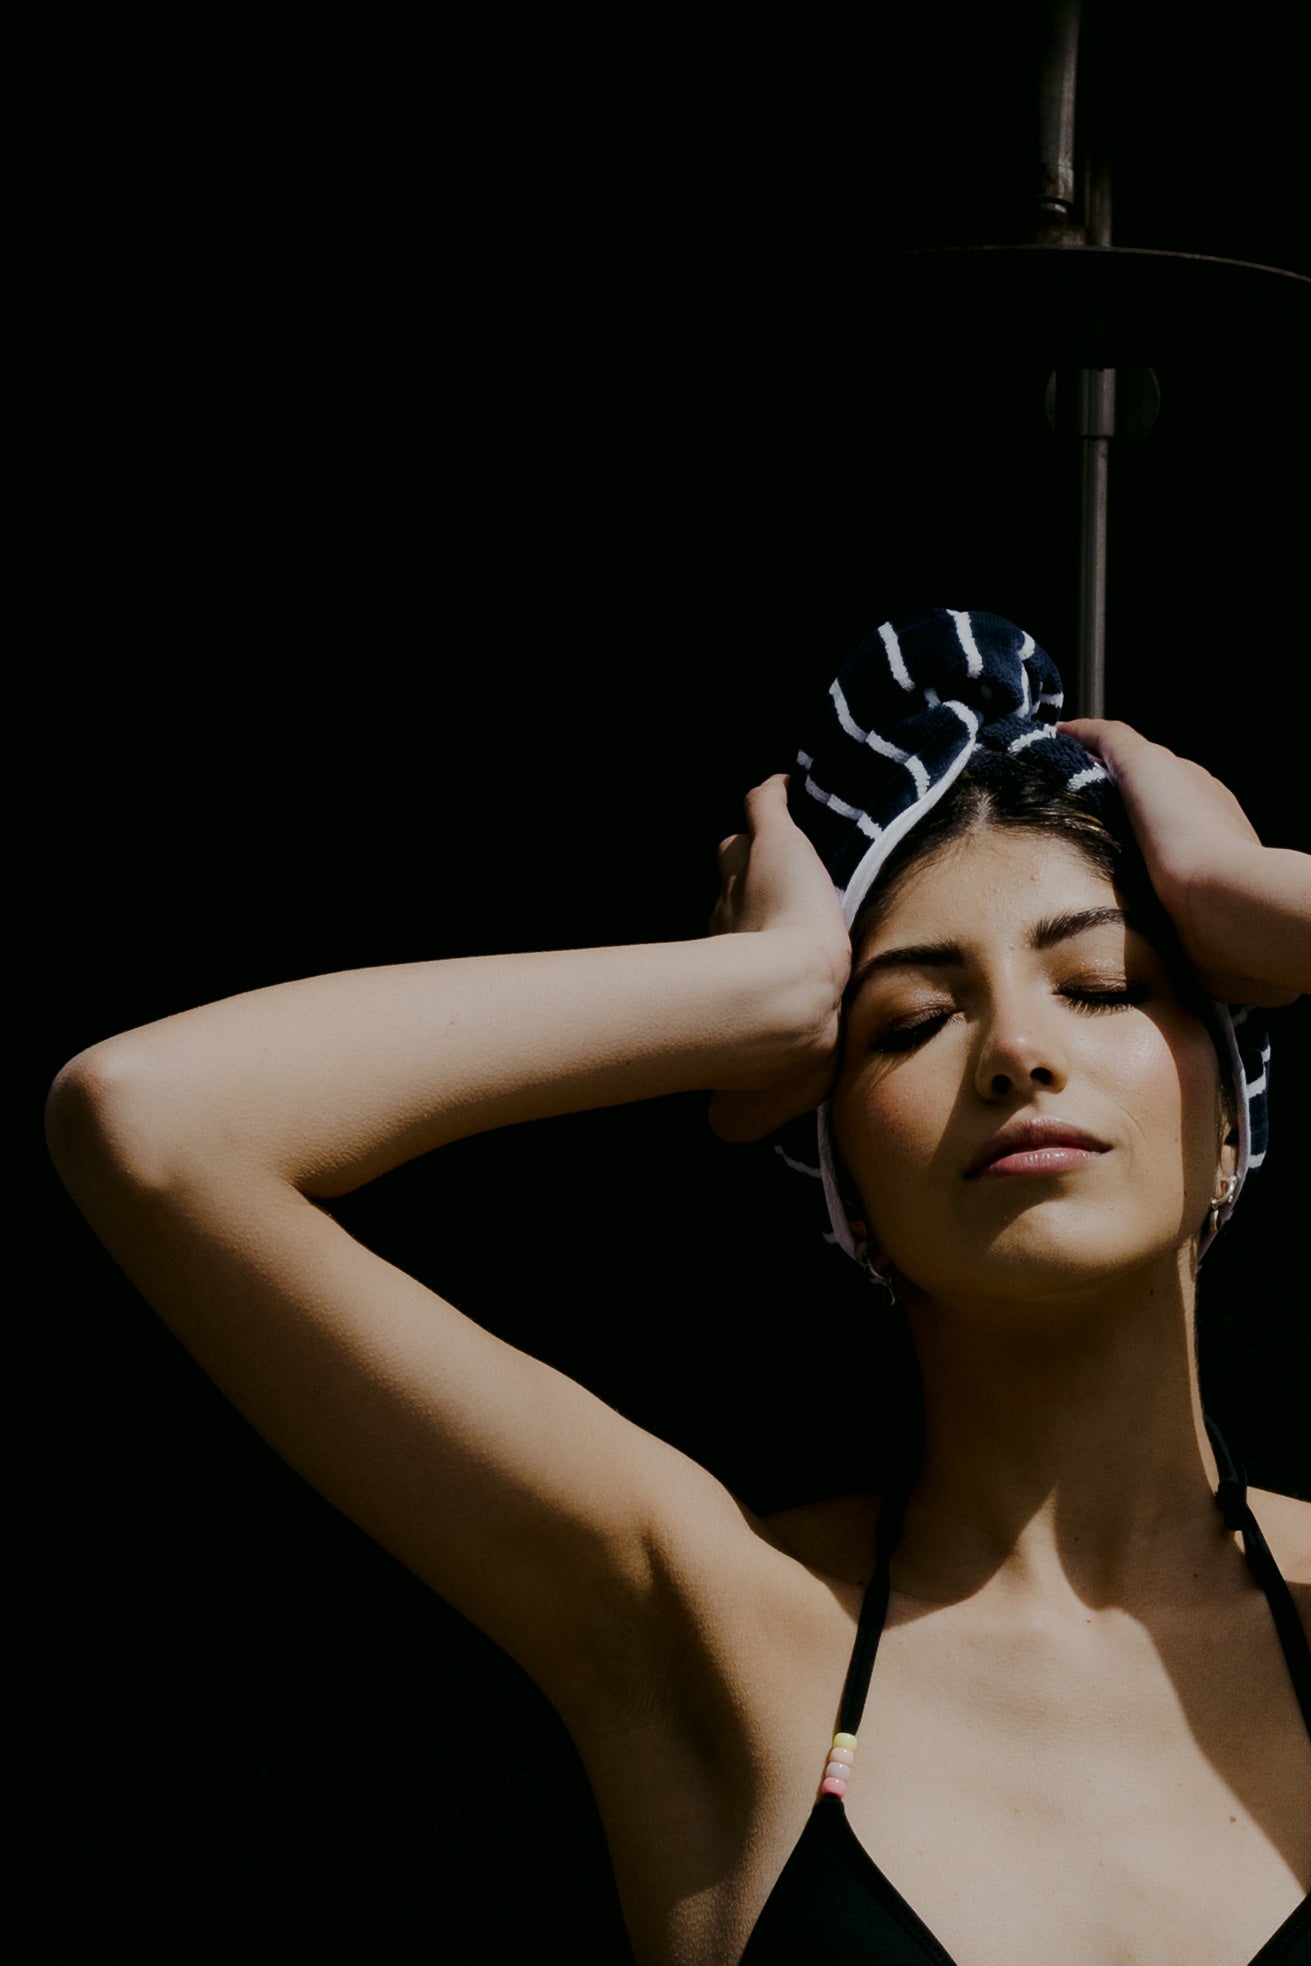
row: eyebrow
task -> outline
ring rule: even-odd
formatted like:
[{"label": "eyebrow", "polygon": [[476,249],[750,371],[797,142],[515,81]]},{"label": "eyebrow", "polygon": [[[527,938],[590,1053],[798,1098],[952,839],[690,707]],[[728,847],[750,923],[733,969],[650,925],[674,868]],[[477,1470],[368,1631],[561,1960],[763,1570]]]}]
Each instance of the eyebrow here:
[{"label": "eyebrow", "polygon": [[[881,952],[858,965],[851,977],[846,994],[849,1001],[871,976],[893,969],[964,967],[966,960],[963,948],[955,941],[901,946]],[[1094,928],[1111,925],[1134,930],[1135,924],[1122,908],[1103,907],[1065,913],[1043,919],[1033,926],[1028,939],[1030,948],[1043,952]]]},{"label": "eyebrow", "polygon": [[1030,939],[1030,946],[1040,952],[1091,929],[1107,925],[1121,926],[1132,930],[1135,925],[1123,909],[1116,907],[1104,907],[1065,913],[1048,919],[1036,925]]}]

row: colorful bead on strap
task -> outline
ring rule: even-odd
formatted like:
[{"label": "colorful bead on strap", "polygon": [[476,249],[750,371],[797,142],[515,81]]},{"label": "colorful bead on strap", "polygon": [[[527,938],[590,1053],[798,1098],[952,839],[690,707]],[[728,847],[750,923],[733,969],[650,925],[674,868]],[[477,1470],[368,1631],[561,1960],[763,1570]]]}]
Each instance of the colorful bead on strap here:
[{"label": "colorful bead on strap", "polygon": [[853,1734],[839,1731],[834,1736],[820,1789],[820,1795],[830,1794],[841,1798],[845,1797],[848,1782],[853,1768],[857,1739]]}]

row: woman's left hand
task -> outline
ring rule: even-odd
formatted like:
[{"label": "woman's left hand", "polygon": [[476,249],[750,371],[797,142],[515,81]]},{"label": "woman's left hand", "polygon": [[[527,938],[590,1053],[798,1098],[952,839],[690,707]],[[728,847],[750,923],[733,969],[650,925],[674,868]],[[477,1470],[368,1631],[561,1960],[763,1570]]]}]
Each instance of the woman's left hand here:
[{"label": "woman's left hand", "polygon": [[710,1107],[711,1126],[724,1140],[758,1140],[794,1117],[816,1106],[827,1094],[836,1070],[842,998],[850,969],[850,943],[836,890],[813,845],[788,814],[786,777],[779,774],[747,793],[745,830],[723,841],[718,852],[722,888],[709,925],[711,935],[756,935],[763,950],[772,949],[779,976],[794,979],[784,998],[806,1008],[806,1021],[784,1031],[774,1059],[750,1087],[716,1089]]},{"label": "woman's left hand", "polygon": [[1155,891],[1174,923],[1186,955],[1209,994],[1222,1001],[1271,1007],[1286,1004],[1311,987],[1311,856],[1264,847],[1234,795],[1202,767],[1149,740],[1123,722],[1077,718],[1058,727],[1101,760],[1123,800]]}]

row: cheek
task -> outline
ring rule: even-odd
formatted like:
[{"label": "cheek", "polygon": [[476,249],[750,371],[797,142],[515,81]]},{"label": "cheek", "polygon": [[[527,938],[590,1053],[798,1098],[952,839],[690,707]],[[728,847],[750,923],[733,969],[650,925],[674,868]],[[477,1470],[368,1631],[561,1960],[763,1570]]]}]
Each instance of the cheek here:
[{"label": "cheek", "polygon": [[[919,1077],[911,1070],[904,1069],[891,1075],[869,1100],[866,1109],[868,1131],[878,1143],[882,1155],[897,1160],[928,1161],[941,1139],[946,1114],[938,1109],[943,1104],[932,1081]],[[949,1112],[951,1101],[949,1097],[944,1106]]]},{"label": "cheek", "polygon": [[1193,1182],[1204,1192],[1203,1200],[1208,1203],[1218,1176],[1221,1150],[1227,1129],[1223,1111],[1219,1066],[1208,1038],[1202,1046],[1180,1060],[1178,1081],[1184,1133],[1185,1166]]},{"label": "cheek", "polygon": [[1196,1074],[1184,1053],[1170,1041],[1170,1034],[1151,1018],[1140,1018],[1132,1030],[1124,1033],[1113,1055],[1109,1074],[1104,1064],[1101,1076],[1111,1080],[1115,1094],[1138,1130],[1157,1138],[1168,1125],[1178,1132]]},{"label": "cheek", "polygon": [[914,1207],[914,1198],[941,1145],[954,1098],[954,1087],[944,1090],[932,1074],[917,1073],[909,1063],[834,1095],[833,1110],[835,1138],[865,1205],[876,1216],[892,1209],[899,1215]]},{"label": "cheek", "polygon": [[1135,1132],[1150,1151],[1149,1165],[1171,1180],[1181,1176],[1187,1193],[1205,1186],[1207,1198],[1213,1185],[1223,1127],[1218,1066],[1208,1035],[1194,1021],[1145,1019],[1126,1046],[1121,1058],[1119,1096]]}]

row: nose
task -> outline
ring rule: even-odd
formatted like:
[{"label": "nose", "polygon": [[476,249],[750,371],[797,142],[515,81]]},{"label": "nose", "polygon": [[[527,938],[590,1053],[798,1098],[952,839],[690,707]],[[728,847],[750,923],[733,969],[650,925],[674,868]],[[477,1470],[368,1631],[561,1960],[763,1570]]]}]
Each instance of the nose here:
[{"label": "nose", "polygon": [[1022,999],[993,1000],[979,1043],[975,1071],[976,1089],[985,1100],[997,1102],[1018,1089],[1042,1088],[1059,1092],[1067,1082],[1067,1070],[1059,1034],[1041,1006],[1029,996]]}]

